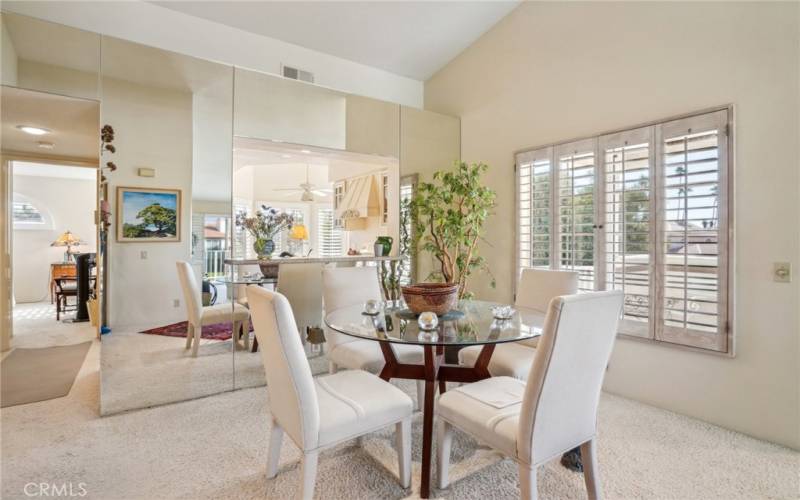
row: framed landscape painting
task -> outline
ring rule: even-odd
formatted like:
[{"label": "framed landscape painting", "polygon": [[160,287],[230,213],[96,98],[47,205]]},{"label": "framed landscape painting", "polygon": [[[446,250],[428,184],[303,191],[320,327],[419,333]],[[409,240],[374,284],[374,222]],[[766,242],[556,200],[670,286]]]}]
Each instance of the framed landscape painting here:
[{"label": "framed landscape painting", "polygon": [[117,242],[180,242],[181,226],[181,190],[172,189],[117,187]]}]

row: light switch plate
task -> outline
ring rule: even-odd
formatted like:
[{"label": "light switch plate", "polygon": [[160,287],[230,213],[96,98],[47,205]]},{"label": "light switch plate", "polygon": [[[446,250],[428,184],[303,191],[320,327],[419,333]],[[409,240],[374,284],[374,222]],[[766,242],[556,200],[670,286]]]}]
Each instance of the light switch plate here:
[{"label": "light switch plate", "polygon": [[173,304],[174,307],[176,308],[180,307],[180,300],[178,299],[174,299]]},{"label": "light switch plate", "polygon": [[773,273],[774,281],[778,282],[787,283],[791,283],[791,263],[787,262],[775,262],[773,266]]}]

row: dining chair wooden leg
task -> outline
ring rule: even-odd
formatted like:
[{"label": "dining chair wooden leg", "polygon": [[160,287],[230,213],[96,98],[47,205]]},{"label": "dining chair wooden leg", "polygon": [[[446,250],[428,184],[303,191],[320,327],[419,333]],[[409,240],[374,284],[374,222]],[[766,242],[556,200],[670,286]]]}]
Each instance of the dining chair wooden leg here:
[{"label": "dining chair wooden leg", "polygon": [[202,326],[193,327],[193,331],[194,335],[193,336],[192,353],[192,357],[198,357],[199,347],[202,330]]},{"label": "dining chair wooden leg", "polygon": [[589,500],[598,500],[602,499],[602,491],[599,476],[596,448],[596,440],[592,439],[582,444],[580,448],[583,466],[584,478],[587,490]]},{"label": "dining chair wooden leg", "polygon": [[249,352],[250,346],[250,319],[248,318],[242,321],[242,335],[244,350]]},{"label": "dining chair wooden leg", "polygon": [[538,492],[537,489],[537,467],[523,464],[519,464],[520,498],[522,500],[536,500]]},{"label": "dining chair wooden leg", "polygon": [[186,340],[185,349],[189,349],[191,347],[194,335],[194,326],[190,323],[188,323],[187,326]]},{"label": "dining chair wooden leg", "polygon": [[241,332],[241,328],[242,322],[238,320],[234,320],[232,326],[232,338],[233,348],[235,352],[240,346]]},{"label": "dining chair wooden leg", "polygon": [[409,417],[397,423],[395,433],[396,443],[396,447],[398,455],[398,473],[401,484],[403,488],[409,488],[411,484],[411,421]]},{"label": "dining chair wooden leg", "polygon": [[267,478],[270,479],[276,477],[279,467],[280,453],[284,431],[277,421],[273,419],[272,424],[272,429],[270,433],[267,463]]},{"label": "dining chair wooden leg", "polygon": [[452,425],[441,419],[438,423],[437,436],[437,475],[439,488],[443,489],[449,487],[449,464],[451,451],[452,435]]},{"label": "dining chair wooden leg", "polygon": [[317,470],[318,458],[318,451],[312,451],[304,454],[302,461],[302,476],[301,491],[299,497],[303,500],[311,500],[313,497]]}]

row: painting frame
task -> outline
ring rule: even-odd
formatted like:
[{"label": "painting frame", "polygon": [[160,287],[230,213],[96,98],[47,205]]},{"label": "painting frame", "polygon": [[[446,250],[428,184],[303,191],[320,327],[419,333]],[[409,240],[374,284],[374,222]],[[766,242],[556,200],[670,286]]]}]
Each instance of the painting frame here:
[{"label": "painting frame", "polygon": [[[120,243],[149,243],[153,242],[172,243],[181,241],[182,219],[182,191],[178,189],[139,187],[117,186],[116,191],[116,241]],[[139,220],[138,215],[134,217],[132,212],[149,198],[156,198],[170,204],[166,207],[175,210],[175,221],[174,234],[163,236],[156,236],[141,223],[142,229],[139,231],[148,231],[152,234],[145,234],[133,236],[130,233],[131,229],[125,227],[125,220]],[[170,208],[173,203],[175,208]]]}]

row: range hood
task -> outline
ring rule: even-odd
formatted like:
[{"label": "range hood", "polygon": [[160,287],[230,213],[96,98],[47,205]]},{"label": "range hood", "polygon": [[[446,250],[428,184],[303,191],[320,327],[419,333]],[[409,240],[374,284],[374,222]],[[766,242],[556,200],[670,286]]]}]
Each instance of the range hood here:
[{"label": "range hood", "polygon": [[336,217],[346,221],[353,219],[363,219],[367,217],[380,215],[380,195],[377,181],[375,175],[365,175],[367,176],[357,177],[348,181],[346,191],[339,207],[336,212]]}]

